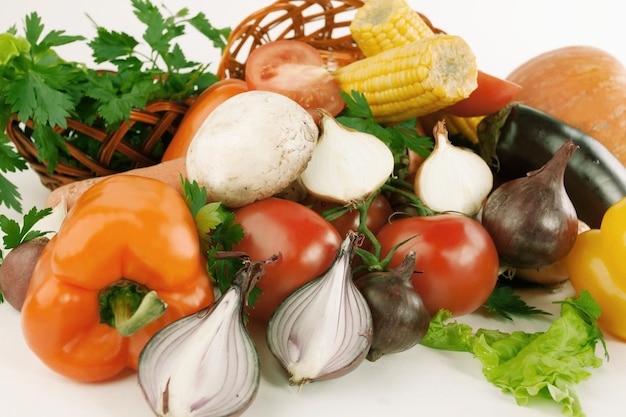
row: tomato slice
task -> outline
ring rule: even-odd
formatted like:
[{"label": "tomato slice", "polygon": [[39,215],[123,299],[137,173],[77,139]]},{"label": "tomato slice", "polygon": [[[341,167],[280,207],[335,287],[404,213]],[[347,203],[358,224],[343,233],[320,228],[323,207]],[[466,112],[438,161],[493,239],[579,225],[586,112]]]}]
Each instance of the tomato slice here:
[{"label": "tomato slice", "polygon": [[471,117],[488,115],[497,112],[508,104],[511,103],[522,89],[520,85],[488,74],[479,70],[477,80],[478,84],[477,88],[471,93],[469,97],[454,104],[445,110],[454,115],[462,117]]},{"label": "tomato slice", "polygon": [[248,90],[246,81],[234,79],[224,79],[216,82],[199,94],[187,110],[172,140],[168,146],[162,158],[162,161],[169,161],[186,155],[188,147],[200,126],[212,111],[222,103],[228,99],[238,94]]},{"label": "tomato slice", "polygon": [[245,65],[245,79],[250,90],[265,90],[282,94],[294,100],[306,109],[318,120],[315,108],[323,108],[334,116],[338,114],[344,107],[344,102],[339,94],[340,88],[330,71],[326,68],[323,58],[317,49],[306,43],[294,40],[277,40],[257,47],[250,54]]}]

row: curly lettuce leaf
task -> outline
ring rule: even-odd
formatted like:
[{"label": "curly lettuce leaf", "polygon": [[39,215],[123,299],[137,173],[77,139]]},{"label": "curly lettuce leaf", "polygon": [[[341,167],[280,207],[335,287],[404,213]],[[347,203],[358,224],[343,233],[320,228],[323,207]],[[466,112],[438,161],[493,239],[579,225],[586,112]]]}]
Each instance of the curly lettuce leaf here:
[{"label": "curly lettuce leaf", "polygon": [[513,394],[518,405],[527,405],[531,397],[546,398],[552,400],[562,405],[562,413],[569,416],[580,417],[585,416],[575,390],[575,385],[591,376],[590,369],[600,367],[604,361],[595,354],[597,342],[601,342],[606,353],[606,347],[603,336],[596,323],[601,309],[588,292],[583,291],[579,297],[568,299],[561,303],[560,315],[545,332],[527,333],[520,331],[509,333],[496,330],[480,329],[475,331],[468,325],[449,320],[453,316],[443,309],[433,318],[428,332],[420,343],[425,346],[437,349],[472,353],[483,364],[483,373],[487,380],[507,393]]}]

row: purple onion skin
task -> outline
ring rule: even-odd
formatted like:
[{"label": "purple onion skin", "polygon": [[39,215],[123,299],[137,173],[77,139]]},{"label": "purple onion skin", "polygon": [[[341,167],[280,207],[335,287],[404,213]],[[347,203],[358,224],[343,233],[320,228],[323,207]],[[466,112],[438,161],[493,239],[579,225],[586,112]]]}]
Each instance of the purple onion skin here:
[{"label": "purple onion skin", "polygon": [[578,233],[578,220],[576,211],[564,187],[564,174],[567,163],[571,156],[578,148],[571,140],[562,145],[548,162],[539,169],[528,173],[526,177],[518,178],[504,183],[492,192],[485,201],[480,216],[480,220],[493,239],[497,249],[502,266],[517,268],[541,268],[563,259],[570,252]]},{"label": "purple onion skin", "polygon": [[361,276],[355,280],[355,284],[366,300],[372,313],[373,323],[373,337],[371,346],[366,358],[371,361],[375,361],[386,354],[402,352],[418,344],[427,332],[431,317],[420,296],[415,290],[411,283],[415,261],[415,252],[409,252],[402,264],[393,270],[382,272],[371,272]]}]

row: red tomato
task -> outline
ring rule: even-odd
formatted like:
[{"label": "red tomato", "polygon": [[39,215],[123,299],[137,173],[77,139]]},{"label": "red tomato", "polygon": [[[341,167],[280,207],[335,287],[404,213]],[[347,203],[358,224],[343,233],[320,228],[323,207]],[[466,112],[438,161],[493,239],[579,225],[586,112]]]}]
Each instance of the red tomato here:
[{"label": "red tomato", "polygon": [[266,90],[282,94],[293,99],[310,112],[318,120],[315,108],[323,108],[333,115],[337,115],[344,107],[344,102],[339,94],[340,88],[332,75],[324,65],[324,61],[319,51],[309,44],[300,41],[290,40],[277,40],[257,47],[250,53],[245,66],[245,77],[249,89]]},{"label": "red tomato", "polygon": [[186,155],[188,147],[198,129],[209,114],[218,106],[229,98],[248,90],[246,82],[238,79],[223,79],[213,84],[197,96],[185,114],[172,140],[168,146],[162,158],[162,161],[172,160]]},{"label": "red tomato", "polygon": [[471,93],[469,97],[454,104],[446,109],[451,114],[462,117],[471,117],[488,115],[497,112],[508,104],[511,103],[522,89],[521,85],[478,71],[478,87]]},{"label": "red tomato", "polygon": [[498,276],[499,263],[496,248],[490,236],[479,222],[466,216],[453,214],[440,214],[442,215],[412,217],[395,220],[383,227],[377,235],[382,247],[382,257],[386,256],[394,246],[407,239],[414,237],[395,251],[389,266],[393,268],[399,265],[410,250],[416,251],[415,273],[412,279],[413,286],[422,298],[431,315],[436,314],[441,309],[448,309],[455,317],[475,311],[485,302],[495,287]]},{"label": "red tomato", "polygon": [[312,209],[292,201],[275,198],[270,198],[252,203],[235,211],[236,220],[242,227],[246,236],[232,249],[246,253],[254,260],[259,261],[267,259],[280,252],[281,256],[277,262],[266,266],[266,271],[257,284],[262,291],[255,306],[250,312],[250,318],[260,323],[266,323],[280,303],[296,289],[325,272],[336,257],[342,239],[333,226]]}]

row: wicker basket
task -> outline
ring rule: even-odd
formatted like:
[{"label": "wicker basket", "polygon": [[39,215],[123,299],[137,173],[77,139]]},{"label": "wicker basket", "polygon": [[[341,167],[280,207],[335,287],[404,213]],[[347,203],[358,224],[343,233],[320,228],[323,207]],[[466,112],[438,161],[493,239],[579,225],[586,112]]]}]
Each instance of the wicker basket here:
[{"label": "wicker basket", "polygon": [[[258,46],[275,40],[286,39],[293,39],[305,42],[319,50],[331,70],[364,57],[362,53],[351,37],[349,27],[356,10],[365,3],[360,0],[279,0],[252,14],[233,29],[217,73],[220,78],[234,78],[245,79],[245,62],[250,52]],[[419,14],[435,32],[443,32],[431,24],[426,16]]]},{"label": "wicker basket", "polygon": [[[158,145],[165,146],[172,138],[180,121],[188,108],[186,103],[162,100],[149,102],[145,109],[131,111],[130,123],[123,123],[117,131],[108,133],[103,130],[72,119],[67,119],[67,128],[56,131],[64,137],[71,137],[77,132],[93,139],[94,144],[98,144],[97,158],[92,157],[68,141],[65,142],[71,157],[67,162],[59,161],[54,170],[49,172],[47,162],[39,160],[37,150],[31,137],[32,131],[30,123],[21,123],[14,114],[7,125],[6,132],[18,151],[39,176],[43,185],[51,190],[72,182],[89,178],[108,175],[134,168],[152,165],[159,162],[160,158],[154,156],[153,151]],[[148,133],[139,146],[131,144],[129,140],[133,130],[137,130],[140,127]],[[111,164],[115,156],[121,156],[129,161],[122,166],[116,168]]]}]

